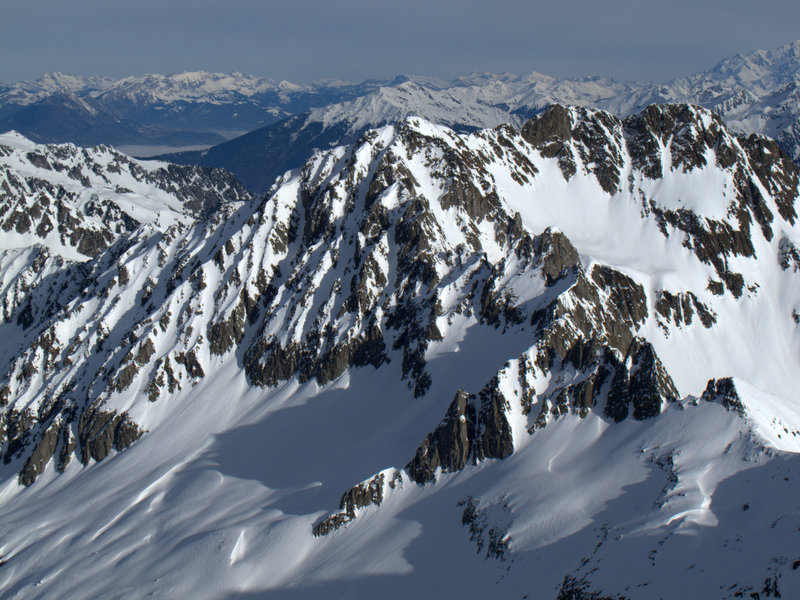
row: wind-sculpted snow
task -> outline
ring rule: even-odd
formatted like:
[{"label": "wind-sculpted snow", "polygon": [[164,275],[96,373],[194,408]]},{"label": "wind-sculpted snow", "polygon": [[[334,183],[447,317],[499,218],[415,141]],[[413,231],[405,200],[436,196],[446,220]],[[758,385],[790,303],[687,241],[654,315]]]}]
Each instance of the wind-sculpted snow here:
[{"label": "wind-sculpted snow", "polygon": [[[2,267],[24,286],[4,282],[0,402],[3,406],[2,577],[4,595],[229,597],[261,592],[275,597],[346,593],[418,596],[486,595],[573,598],[674,596],[711,597],[777,590],[786,597],[799,590],[795,488],[800,425],[797,407],[800,285],[793,263],[800,240],[796,216],[797,167],[765,137],[736,138],[715,114],[688,105],[660,105],[623,120],[601,111],[555,106],[517,130],[507,126],[464,134],[415,118],[367,132],[354,144],[316,153],[303,168],[286,174],[262,200],[224,203],[207,218],[144,223],[118,236],[85,263],[45,261],[33,247],[4,254]],[[91,503],[94,518],[66,517]],[[69,544],[67,556],[41,550]]]}]

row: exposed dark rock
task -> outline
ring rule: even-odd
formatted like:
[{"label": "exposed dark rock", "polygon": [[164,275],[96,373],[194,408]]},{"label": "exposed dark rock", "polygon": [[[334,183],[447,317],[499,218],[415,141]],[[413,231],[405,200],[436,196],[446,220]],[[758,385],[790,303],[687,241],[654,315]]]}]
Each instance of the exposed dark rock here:
[{"label": "exposed dark rock", "polygon": [[531,434],[544,427],[553,419],[557,419],[568,414],[576,414],[582,418],[587,416],[601,398],[609,378],[620,370],[621,365],[615,354],[606,348],[601,348],[592,343],[576,343],[564,359],[564,364],[571,365],[585,373],[582,377],[566,385],[557,387],[540,398],[539,411],[535,420],[527,432]]},{"label": "exposed dark rock", "polygon": [[205,374],[196,356],[195,350],[189,350],[191,351],[178,353],[175,357],[176,362],[183,365],[188,375],[194,378],[199,379],[205,376]]},{"label": "exposed dark rock", "polygon": [[601,591],[592,590],[589,582],[585,577],[577,578],[571,575],[566,575],[563,580],[557,596],[556,600],[630,600],[627,596],[615,595],[607,595]]},{"label": "exposed dark rock", "polygon": [[458,506],[465,506],[462,516],[462,525],[468,527],[470,538],[476,545],[478,554],[484,554],[485,558],[506,561],[512,540],[508,533],[511,524],[510,509],[507,500],[503,498],[495,505],[481,506],[478,500],[471,496],[459,502]]},{"label": "exposed dark rock", "polygon": [[782,237],[779,243],[778,262],[781,268],[785,271],[790,269],[796,273],[800,273],[800,252],[787,237]]},{"label": "exposed dark rock", "polygon": [[78,426],[78,440],[81,451],[82,463],[87,464],[91,458],[97,461],[103,460],[113,449],[122,450],[128,447],[143,435],[143,431],[132,421],[127,413],[119,413],[90,409],[82,414]]},{"label": "exposed dark rock", "polygon": [[522,137],[536,148],[542,150],[543,155],[551,158],[557,155],[564,142],[571,139],[572,126],[571,119],[568,109],[563,106],[557,104],[549,107],[538,117],[530,120],[525,123],[521,131]]},{"label": "exposed dark rock", "polygon": [[678,400],[678,394],[673,382],[656,355],[655,351],[650,343],[637,338],[629,351],[630,368],[629,389],[629,394],[633,408],[633,417],[638,420],[654,417],[661,413],[661,403]]},{"label": "exposed dark rock", "polygon": [[740,137],[739,142],[747,153],[750,164],[762,184],[775,200],[781,217],[793,225],[797,217],[795,202],[798,197],[798,183],[800,183],[800,167],[789,158],[776,141],[758,135],[752,134],[746,137]]},{"label": "exposed dark rock", "polygon": [[635,328],[646,320],[648,315],[647,298],[642,286],[629,277],[620,272],[603,265],[595,265],[592,270],[591,275],[592,280],[603,290],[609,294],[609,299],[624,327],[628,329]]},{"label": "exposed dark rock", "polygon": [[422,484],[435,480],[436,470],[440,468],[443,472],[453,472],[463,469],[468,463],[475,434],[475,427],[477,419],[475,403],[475,397],[460,389],[456,394],[443,420],[432,433],[428,434],[418,449],[414,458],[405,468],[413,481]]},{"label": "exposed dark rock", "polygon": [[34,166],[42,169],[49,170],[53,169],[48,161],[46,156],[39,152],[28,152],[25,156],[30,162]]},{"label": "exposed dark rock", "polygon": [[681,209],[674,211],[660,209],[651,201],[650,207],[659,222],[664,234],[668,235],[667,224],[686,233],[684,246],[692,250],[700,260],[713,266],[726,286],[736,298],[741,296],[744,283],[741,274],[732,272],[727,268],[727,256],[755,257],[755,251],[750,236],[750,228],[751,218],[748,212],[739,209],[736,214],[739,220],[739,229],[735,229],[727,222],[700,218],[692,211]]},{"label": "exposed dark rock", "polygon": [[737,194],[743,208],[747,208],[755,220],[761,227],[762,233],[767,241],[771,241],[773,236],[773,231],[771,226],[774,220],[774,216],[768,207],[761,191],[752,177],[745,175],[739,170],[734,179],[737,190]]},{"label": "exposed dark rock", "polygon": [[477,223],[492,216],[499,209],[499,199],[494,191],[484,195],[470,180],[458,180],[454,179],[440,198],[442,208],[447,209],[454,206],[461,208]]},{"label": "exposed dark rock", "polygon": [[674,129],[674,121],[669,114],[661,110],[656,106],[649,106],[638,114],[628,117],[625,121],[625,133],[628,149],[634,167],[650,179],[660,179],[663,175],[663,165],[661,159],[661,142]]},{"label": "exposed dark rock", "polygon": [[70,238],[70,244],[76,247],[80,253],[90,257],[95,256],[108,247],[113,239],[112,234],[106,231],[97,231],[81,228],[75,228]]},{"label": "exposed dark rock", "polygon": [[208,334],[209,350],[212,355],[223,355],[240,342],[244,334],[245,318],[245,305],[242,303],[238,303],[227,319],[220,322],[210,324]]},{"label": "exposed dark rock", "polygon": [[378,506],[383,502],[384,492],[384,487],[386,483],[393,489],[402,482],[402,475],[396,470],[391,480],[387,483],[382,472],[371,479],[361,483],[348,490],[342,497],[339,506],[340,511],[327,517],[315,525],[312,531],[313,535],[318,537],[327,535],[347,524],[355,518],[357,510],[372,505]]},{"label": "exposed dark rock", "polygon": [[695,311],[704,327],[709,328],[716,322],[716,314],[703,303],[691,292],[673,294],[663,289],[659,294],[656,304],[656,310],[667,322],[659,320],[659,324],[668,335],[669,329],[668,324],[671,320],[678,327],[691,325]]},{"label": "exposed dark rock", "polygon": [[745,413],[745,408],[738,393],[734,382],[732,378],[722,378],[720,379],[710,379],[702,395],[702,399],[709,402],[716,402],[722,404],[725,408],[738,414],[743,417]]},{"label": "exposed dark rock", "polygon": [[424,484],[435,480],[437,468],[447,473],[463,469],[470,461],[474,464],[488,458],[505,458],[513,452],[513,440],[506,414],[509,408],[508,401],[499,390],[498,380],[496,376],[482,389],[477,403],[475,397],[459,389],[449,408],[444,419],[434,431],[427,436],[418,449],[414,458],[405,468],[415,483]]},{"label": "exposed dark rock", "polygon": [[[636,329],[647,316],[646,296],[642,287],[626,276],[607,267],[595,267],[591,279],[587,279],[582,270],[577,270],[569,294],[574,301],[566,301],[560,299],[534,312],[531,321],[538,333],[536,365],[544,371],[550,370],[557,360],[579,361],[578,368],[596,367],[606,354],[604,347],[616,350],[622,356],[627,355]],[[577,397],[579,390],[573,390],[572,397]]]},{"label": "exposed dark rock", "polygon": [[478,410],[477,421],[475,431],[476,437],[473,454],[473,462],[479,462],[488,458],[495,458],[500,459],[508,457],[513,451],[513,442],[511,428],[506,415],[510,408],[508,399],[499,390],[499,380],[496,375],[479,393],[480,404]]},{"label": "exposed dark rock", "polygon": [[0,443],[6,442],[7,444],[3,458],[4,463],[7,464],[12,460],[20,456],[23,449],[27,447],[32,439],[32,431],[36,423],[36,418],[33,412],[29,409],[24,409],[20,411],[15,409],[9,409],[0,414]]},{"label": "exposed dark rock", "polygon": [[548,229],[540,236],[536,238],[538,243],[537,254],[545,256],[542,262],[542,271],[545,276],[547,286],[552,286],[564,276],[567,271],[580,266],[580,259],[578,253],[567,238],[561,232],[552,232]]},{"label": "exposed dark rock", "polygon": [[20,483],[29,487],[44,470],[46,465],[54,455],[58,443],[60,430],[58,424],[52,424],[45,432],[31,454],[26,461],[19,476]]},{"label": "exposed dark rock", "polygon": [[77,441],[73,435],[69,425],[65,424],[62,428],[60,434],[59,449],[56,458],[56,470],[61,473],[65,470],[71,459],[77,446]]},{"label": "exposed dark rock", "polygon": [[655,179],[662,177],[663,169],[660,158],[660,147],[669,144],[670,153],[672,160],[672,168],[688,171],[707,165],[705,154],[708,149],[716,151],[720,166],[732,166],[734,159],[734,149],[724,142],[724,125],[718,115],[713,115],[711,122],[707,127],[702,118],[704,111],[686,104],[666,104],[664,105],[650,105],[641,112],[626,119],[624,123],[628,145],[635,167],[642,170],[648,178]]},{"label": "exposed dark rock", "polygon": [[602,189],[607,193],[612,195],[619,190],[621,173],[624,163],[622,151],[624,147],[622,124],[617,118],[605,112],[599,111],[590,111],[586,109],[578,109],[580,116],[579,121],[572,133],[573,138],[578,142],[577,147],[583,163],[596,177]]},{"label": "exposed dark rock", "polygon": [[552,105],[537,117],[526,122],[521,131],[522,137],[547,158],[557,157],[564,179],[569,180],[576,172],[576,166],[574,157],[568,143],[572,137],[572,120],[568,109],[559,105]]},{"label": "exposed dark rock", "polygon": [[383,334],[377,324],[372,324],[363,334],[348,341],[336,344],[330,335],[321,340],[318,332],[311,331],[303,344],[291,343],[284,348],[276,339],[262,340],[250,348],[245,355],[245,369],[251,381],[256,384],[271,387],[296,375],[301,382],[316,379],[321,386],[339,377],[349,366],[362,366],[371,365],[377,368],[388,360],[385,350]]},{"label": "exposed dark rock", "polygon": [[634,419],[642,420],[660,415],[662,403],[677,400],[678,394],[673,382],[656,355],[651,343],[639,338],[635,338],[623,363],[614,369],[608,394],[605,410],[605,415],[617,422],[624,420],[629,415],[629,408],[632,404]]}]

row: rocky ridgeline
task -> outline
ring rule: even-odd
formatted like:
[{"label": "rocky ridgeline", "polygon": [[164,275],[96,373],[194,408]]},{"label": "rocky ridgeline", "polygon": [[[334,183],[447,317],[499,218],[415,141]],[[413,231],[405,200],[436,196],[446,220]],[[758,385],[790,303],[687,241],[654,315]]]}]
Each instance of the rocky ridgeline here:
[{"label": "rocky ridgeline", "polygon": [[[4,408],[0,428],[4,461],[18,465],[22,484],[30,484],[52,459],[60,469],[74,452],[85,463],[126,447],[143,433],[126,412],[140,402],[168,402],[224,361],[235,361],[253,386],[273,386],[291,379],[327,384],[352,367],[376,368],[398,359],[411,396],[424,397],[432,387],[427,354],[459,320],[467,319],[500,335],[530,329],[531,348],[509,360],[482,389],[458,391],[442,421],[423,441],[404,469],[388,469],[345,493],[339,511],[316,525],[317,535],[331,532],[408,481],[421,485],[485,459],[508,457],[523,438],[565,414],[585,415],[596,409],[612,420],[652,418],[679,393],[641,327],[652,318],[668,333],[677,327],[715,327],[718,294],[740,299],[745,278],[730,268],[730,257],[755,258],[754,235],[771,243],[781,224],[794,225],[798,170],[769,139],[730,136],[719,118],[695,107],[656,106],[623,121],[603,112],[554,106],[518,131],[506,126],[465,135],[415,119],[366,133],[356,144],[316,154],[302,170],[286,175],[261,202],[221,204],[208,218],[121,234],[84,265],[68,264],[26,290],[8,294],[5,326],[20,332],[20,352],[3,356],[0,402]],[[657,290],[655,298],[632,277],[603,264],[585,264],[569,239],[557,230],[529,231],[505,194],[529,195],[532,183],[553,173],[564,181],[584,179],[598,198],[616,197],[635,204],[643,219],[654,219],[665,237],[677,235],[711,275],[706,290]],[[677,206],[676,199],[648,197],[645,184],[692,170],[721,169],[735,183],[726,217],[713,219]],[[775,238],[775,253],[792,265],[792,249]],[[17,257],[29,272],[35,256]],[[521,432],[511,422],[528,423]]]},{"label": "rocky ridgeline", "polygon": [[[68,248],[88,258],[108,248],[117,237],[135,231],[144,221],[166,226],[178,219],[189,220],[213,214],[222,203],[248,201],[251,196],[232,175],[220,169],[216,169],[137,161],[109,147],[80,148],[70,144],[35,145],[16,135],[15,146],[0,144],[0,227],[5,232],[28,236],[39,243]],[[135,210],[137,204],[152,205]]]},{"label": "rocky ridgeline", "polygon": [[[753,257],[755,253],[751,237],[751,227],[758,227],[769,242],[773,236],[773,224],[776,217],[767,205],[765,194],[771,196],[781,219],[793,226],[797,219],[796,204],[800,168],[789,159],[774,141],[757,135],[735,137],[729,133],[718,115],[687,105],[652,105],[640,113],[622,120],[603,112],[554,106],[523,127],[522,136],[547,156],[556,158],[566,179],[575,176],[577,160],[595,175],[600,186],[609,194],[618,193],[625,185],[634,194],[637,176],[657,181],[675,170],[687,172],[707,167],[710,163],[732,174],[736,200],[729,205],[726,219],[707,218],[686,208],[661,205],[657,199],[642,197],[642,212],[654,215],[665,236],[680,230],[685,236],[685,244],[702,261],[713,266],[719,278],[709,280],[709,288],[721,294],[725,287],[737,298],[742,295],[744,284],[742,275],[728,269],[728,259],[734,257]],[[627,181],[623,181],[628,163],[633,169]],[[664,164],[668,155],[671,164]]]}]

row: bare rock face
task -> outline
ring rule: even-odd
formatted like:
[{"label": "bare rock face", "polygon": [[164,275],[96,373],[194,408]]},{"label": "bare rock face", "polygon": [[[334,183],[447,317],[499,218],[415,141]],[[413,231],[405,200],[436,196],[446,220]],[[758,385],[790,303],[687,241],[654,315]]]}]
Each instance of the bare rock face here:
[{"label": "bare rock face", "polygon": [[547,287],[551,286],[564,277],[568,270],[580,267],[580,259],[576,250],[569,240],[560,232],[551,232],[547,229],[538,240],[537,254],[543,255],[542,266],[542,271],[545,276]]},{"label": "bare rock face", "polygon": [[778,258],[778,262],[781,268],[785,271],[790,270],[796,273],[800,272],[800,252],[788,238],[784,237],[780,240]]},{"label": "bare rock face", "polygon": [[99,410],[83,413],[78,426],[78,439],[81,451],[82,463],[87,464],[91,458],[99,462],[107,457],[112,450],[123,450],[128,447],[145,433],[132,421],[126,413],[119,414],[112,412]]},{"label": "bare rock face", "polygon": [[56,424],[48,429],[42,436],[40,440],[26,461],[20,476],[20,481],[23,485],[27,486],[31,485],[42,471],[54,454],[59,440],[59,426]]},{"label": "bare rock face", "polygon": [[467,465],[472,453],[472,447],[475,436],[477,420],[475,397],[459,389],[443,420],[436,429],[427,436],[418,449],[414,458],[406,467],[412,481],[423,484],[434,480],[438,468],[443,472],[454,472],[462,469]]},{"label": "bare rock face", "polygon": [[475,464],[485,459],[496,458],[505,458],[513,452],[513,441],[510,426],[507,419],[508,401],[498,389],[498,381],[495,376],[481,391],[478,398],[462,390],[458,391],[440,425],[424,439],[406,470],[412,480],[419,484],[424,484],[435,480],[437,471],[446,472],[459,471],[469,464]]},{"label": "bare rock face", "polygon": [[763,136],[752,134],[746,137],[742,136],[738,138],[741,145],[745,148],[749,161],[759,180],[776,202],[780,215],[787,221],[794,225],[797,216],[795,203],[800,192],[800,167],[786,154],[778,143]]},{"label": "bare rock face", "polygon": [[745,413],[745,408],[737,391],[733,379],[729,378],[722,378],[720,379],[711,379],[702,395],[704,401],[721,403],[727,410],[733,411],[743,417]]},{"label": "bare rock face", "polygon": [[550,158],[557,158],[564,178],[568,180],[576,173],[576,166],[574,157],[570,149],[566,144],[572,137],[572,120],[567,108],[559,105],[555,105],[550,107],[539,116],[526,122],[521,131],[522,137],[534,147],[540,150],[543,156]]},{"label": "bare rock face", "polygon": [[637,421],[654,417],[660,414],[663,403],[678,400],[678,395],[673,382],[656,355],[651,343],[636,337],[630,348],[624,362],[614,370],[604,413],[617,422],[626,418],[632,407],[632,415]]},{"label": "bare rock face", "polygon": [[659,318],[659,324],[668,336],[672,324],[679,327],[691,325],[696,312],[703,327],[711,328],[717,320],[717,316],[711,309],[698,299],[694,293],[689,292],[674,294],[661,289],[656,304],[656,311],[663,319]]},{"label": "bare rock face", "polygon": [[355,486],[343,494],[339,507],[340,511],[325,518],[316,524],[313,529],[313,535],[317,537],[328,535],[350,522],[356,517],[356,511],[372,505],[379,506],[382,502],[386,491],[402,486],[403,480],[402,472],[397,471],[379,473],[374,477]]}]

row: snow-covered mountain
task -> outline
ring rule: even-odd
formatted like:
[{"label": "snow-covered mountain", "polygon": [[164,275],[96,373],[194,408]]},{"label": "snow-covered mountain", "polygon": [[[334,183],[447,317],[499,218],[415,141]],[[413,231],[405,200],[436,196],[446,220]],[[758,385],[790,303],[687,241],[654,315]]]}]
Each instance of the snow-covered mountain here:
[{"label": "snow-covered mountain", "polygon": [[415,117],[365,132],[355,143],[318,152],[300,169],[285,174],[264,199],[226,202],[206,217],[159,227],[143,222],[82,264],[51,265],[10,310],[2,322],[0,541],[0,588],[4,597],[246,598],[353,597],[707,598],[792,597],[800,592],[797,486],[800,475],[800,331],[800,226],[797,222],[798,168],[769,138],[733,135],[717,114],[687,105],[656,105],[624,119],[593,109],[553,106],[518,129],[506,125],[465,134]]},{"label": "snow-covered mountain", "polygon": [[10,106],[26,106],[40,101],[54,93],[69,92],[84,95],[96,94],[113,85],[114,80],[108,77],[94,76],[80,76],[64,74],[59,72],[44,74],[39,80],[28,80],[11,84],[0,84],[0,103],[4,108]]},{"label": "snow-covered mountain", "polygon": [[154,104],[184,101],[195,101],[207,103],[227,103],[242,97],[251,97],[270,92],[281,92],[289,96],[294,93],[313,92],[318,86],[339,87],[350,85],[346,82],[321,82],[317,84],[300,84],[263,78],[236,72],[228,74],[194,71],[166,75],[152,74],[115,79],[106,77],[66,75],[58,72],[47,74],[39,79],[5,85],[0,101],[22,105],[32,104],[55,92],[68,91],[94,98],[110,95],[124,96],[131,101]]},{"label": "snow-covered mountain", "polygon": [[143,226],[152,232],[163,231],[178,224],[188,225],[220,210],[226,205],[250,201],[250,195],[232,175],[219,169],[180,166],[154,161],[136,161],[108,147],[80,148],[73,145],[38,145],[16,133],[0,135],[0,189],[2,193],[0,260],[2,279],[1,297],[3,318],[9,320],[14,314],[25,323],[32,318],[28,312],[17,313],[24,306],[30,307],[28,291],[49,277],[60,278],[63,285],[69,285],[68,279],[84,272],[83,263],[107,250],[122,238],[133,234]]},{"label": "snow-covered mountain", "polygon": [[162,231],[178,222],[188,223],[217,211],[221,204],[249,201],[250,195],[233,176],[223,170],[133,159],[107,146],[80,148],[73,145],[38,145],[15,132],[0,135],[0,187],[3,191],[4,211],[0,219],[0,226],[5,232],[1,246],[3,250],[41,245],[65,257],[84,261],[104,250],[120,235],[133,232],[142,224],[149,224]]}]

